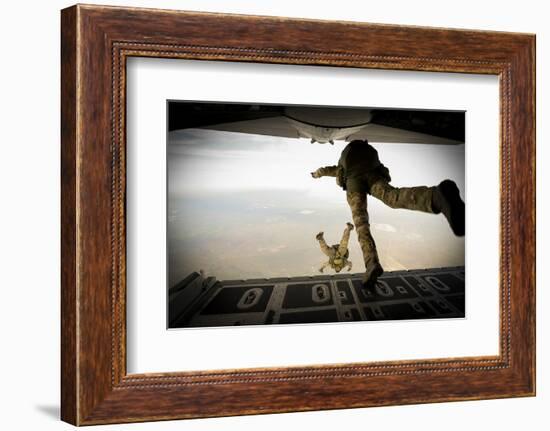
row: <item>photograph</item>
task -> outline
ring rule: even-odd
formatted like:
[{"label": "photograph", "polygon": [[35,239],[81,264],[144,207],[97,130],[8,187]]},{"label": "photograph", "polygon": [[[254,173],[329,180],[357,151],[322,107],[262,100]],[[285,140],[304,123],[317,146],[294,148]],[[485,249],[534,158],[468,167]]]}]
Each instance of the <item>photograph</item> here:
[{"label": "photograph", "polygon": [[465,303],[465,111],[366,107],[319,106],[168,100],[167,105],[167,329],[245,325],[267,325],[453,318],[467,318]]}]

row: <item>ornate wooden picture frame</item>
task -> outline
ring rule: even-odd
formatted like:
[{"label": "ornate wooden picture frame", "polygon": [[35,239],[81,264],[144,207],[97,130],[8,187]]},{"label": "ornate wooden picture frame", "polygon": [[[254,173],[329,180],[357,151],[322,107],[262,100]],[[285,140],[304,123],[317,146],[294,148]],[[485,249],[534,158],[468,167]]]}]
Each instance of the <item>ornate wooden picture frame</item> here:
[{"label": "ornate wooden picture frame", "polygon": [[[535,395],[535,35],[371,24],[78,5],[62,11],[61,45],[62,197],[62,346],[61,416],[64,421],[80,425],[360,407],[525,396]],[[240,62],[316,65],[377,69],[471,73],[498,75],[500,85],[500,210],[500,284],[500,353],[495,356],[270,368],[214,370],[129,375],[126,370],[126,273],[125,246],[126,60],[132,56]]]}]

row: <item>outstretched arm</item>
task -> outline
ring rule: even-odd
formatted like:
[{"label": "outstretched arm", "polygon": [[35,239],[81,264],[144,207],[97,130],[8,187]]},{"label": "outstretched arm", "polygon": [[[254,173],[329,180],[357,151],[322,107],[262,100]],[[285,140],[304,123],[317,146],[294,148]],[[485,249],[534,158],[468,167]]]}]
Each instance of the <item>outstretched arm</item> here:
[{"label": "outstretched arm", "polygon": [[337,175],[338,166],[325,166],[327,167],[322,167],[311,173],[312,177],[315,178],[319,178],[325,176],[327,176],[336,177]]}]

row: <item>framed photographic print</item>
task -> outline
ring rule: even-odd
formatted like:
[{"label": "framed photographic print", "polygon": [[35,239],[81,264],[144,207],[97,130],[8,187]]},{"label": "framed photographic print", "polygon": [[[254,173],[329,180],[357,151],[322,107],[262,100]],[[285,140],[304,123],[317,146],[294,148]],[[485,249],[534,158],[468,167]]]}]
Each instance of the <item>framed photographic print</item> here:
[{"label": "framed photographic print", "polygon": [[62,10],[62,420],[80,425],[526,396],[535,395],[535,39],[534,35],[79,5]]}]

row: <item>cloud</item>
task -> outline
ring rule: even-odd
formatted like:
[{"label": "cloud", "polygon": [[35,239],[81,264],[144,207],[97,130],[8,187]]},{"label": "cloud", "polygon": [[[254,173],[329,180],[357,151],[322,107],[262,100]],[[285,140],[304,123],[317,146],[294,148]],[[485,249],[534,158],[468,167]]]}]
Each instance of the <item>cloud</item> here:
[{"label": "cloud", "polygon": [[419,240],[423,239],[423,235],[416,233],[412,232],[414,233],[408,233],[406,236],[407,239],[412,240]]},{"label": "cloud", "polygon": [[315,213],[315,211],[306,209],[299,211],[299,214],[305,215],[309,215]]},{"label": "cloud", "polygon": [[287,248],[287,245],[276,245],[278,246],[266,247],[261,247],[256,250],[260,253],[270,253],[272,254],[277,253]]},{"label": "cloud", "polygon": [[392,233],[397,232],[397,229],[393,226],[389,224],[386,224],[376,223],[372,225],[375,230],[386,232],[390,232]]}]

